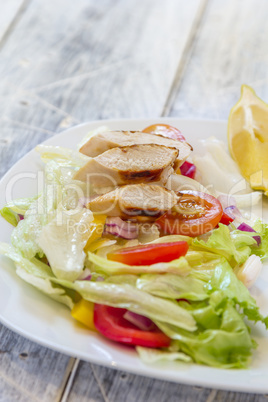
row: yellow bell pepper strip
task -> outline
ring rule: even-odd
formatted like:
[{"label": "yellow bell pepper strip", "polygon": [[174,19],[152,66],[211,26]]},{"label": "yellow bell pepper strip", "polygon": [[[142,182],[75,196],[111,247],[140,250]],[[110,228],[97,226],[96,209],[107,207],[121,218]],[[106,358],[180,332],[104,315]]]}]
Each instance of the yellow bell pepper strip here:
[{"label": "yellow bell pepper strip", "polygon": [[84,250],[85,252],[90,251],[90,246],[92,242],[99,238],[101,238],[107,216],[105,215],[95,215],[94,218],[95,219],[91,222],[90,227],[91,233],[86,245],[84,248]]},{"label": "yellow bell pepper strip", "polygon": [[90,329],[96,331],[96,329],[94,323],[94,303],[82,299],[77,303],[75,304],[71,312],[72,317],[89,328]]},{"label": "yellow bell pepper strip", "polygon": [[96,250],[106,246],[109,246],[117,242],[115,240],[111,240],[106,238],[99,238],[95,240],[90,244],[89,244],[86,251],[89,252],[94,253]]}]

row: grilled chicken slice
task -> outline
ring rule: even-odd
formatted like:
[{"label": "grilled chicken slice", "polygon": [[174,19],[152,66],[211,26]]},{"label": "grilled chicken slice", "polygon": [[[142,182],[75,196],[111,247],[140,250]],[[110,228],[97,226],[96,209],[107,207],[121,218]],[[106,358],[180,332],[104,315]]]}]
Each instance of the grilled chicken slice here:
[{"label": "grilled chicken slice", "polygon": [[154,144],[145,144],[141,145],[134,145],[118,148],[113,148],[90,160],[75,174],[74,179],[87,182],[94,187],[105,187],[146,182],[160,181],[164,184],[167,180],[169,176],[173,171],[172,167],[178,155],[177,149]]},{"label": "grilled chicken slice", "polygon": [[93,157],[95,157],[104,152],[112,148],[128,146],[136,144],[153,144],[162,145],[167,147],[176,148],[179,152],[178,157],[176,161],[176,167],[180,166],[186,159],[190,154],[192,149],[190,145],[186,142],[182,142],[159,135],[148,133],[139,132],[133,131],[109,131],[105,132],[99,133],[90,138],[80,149],[79,151],[84,154]]},{"label": "grilled chicken slice", "polygon": [[172,208],[177,202],[179,198],[174,192],[157,185],[149,184],[136,184],[134,185],[127,185],[110,192],[94,198],[87,206],[92,212],[104,214],[108,216],[117,216],[130,219],[138,216],[147,216],[156,218],[161,215],[166,211]]}]

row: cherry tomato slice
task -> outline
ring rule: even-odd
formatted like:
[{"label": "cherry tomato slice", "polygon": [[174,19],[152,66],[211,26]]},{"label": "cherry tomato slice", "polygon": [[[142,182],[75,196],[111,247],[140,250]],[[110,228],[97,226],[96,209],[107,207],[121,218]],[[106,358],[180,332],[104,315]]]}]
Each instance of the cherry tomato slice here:
[{"label": "cherry tomato slice", "polygon": [[167,124],[157,124],[146,127],[143,131],[143,132],[148,133],[159,134],[166,137],[177,140],[182,141],[186,141],[185,138],[180,131],[180,130],[174,127]]},{"label": "cherry tomato slice", "polygon": [[94,325],[99,332],[106,337],[114,341],[126,344],[133,345],[156,348],[167,347],[170,345],[170,338],[168,337],[156,326],[151,331],[143,331],[127,320],[123,317],[127,310],[120,308],[115,308],[110,306],[95,304],[94,309]]},{"label": "cherry tomato slice", "polygon": [[183,241],[178,242],[162,243],[155,244],[151,244],[120,249],[108,254],[107,257],[110,260],[117,261],[129,265],[149,265],[161,262],[168,262],[178,258],[185,255],[188,250],[188,246],[187,242]]},{"label": "cherry tomato slice", "polygon": [[205,193],[194,191],[183,191],[179,193],[181,197],[177,205],[160,217],[156,222],[160,227],[164,233],[185,235],[193,237],[206,233],[216,227],[222,216],[223,212],[220,202],[214,197]]}]

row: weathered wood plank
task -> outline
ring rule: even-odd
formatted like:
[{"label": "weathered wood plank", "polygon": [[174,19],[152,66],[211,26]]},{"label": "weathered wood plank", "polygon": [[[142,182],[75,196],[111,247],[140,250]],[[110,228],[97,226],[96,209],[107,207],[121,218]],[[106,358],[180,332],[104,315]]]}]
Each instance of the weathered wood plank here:
[{"label": "weathered wood plank", "polygon": [[[160,114],[170,87],[182,47],[177,51],[175,44],[169,43],[165,35],[166,25],[160,29],[157,21],[161,20],[161,12],[160,1],[155,9],[152,4],[142,6],[142,11],[132,16],[134,2],[118,2],[114,5],[110,2],[101,5],[90,2],[77,2],[72,6],[69,2],[65,2],[61,15],[54,12],[58,4],[63,5],[57,2],[52,13],[46,5],[36,1],[19,24],[17,30],[13,33],[8,46],[2,51],[2,66],[7,62],[1,73],[3,78],[0,90],[0,101],[4,102],[4,113],[2,129],[1,174],[32,146],[66,125],[74,124],[78,121],[107,117],[140,117]],[[262,401],[264,397],[239,394],[210,391],[148,379],[103,368],[83,362],[79,367],[69,400],[119,401],[148,400],[154,401],[169,400],[229,400],[242,401],[247,400]],[[28,393],[19,387],[13,386],[12,380],[18,372],[17,366],[15,371],[10,373],[4,387],[9,400],[28,400],[43,395],[39,375],[35,379],[37,385],[33,392]],[[123,38],[118,34],[106,43],[104,33],[110,22],[108,33],[112,33],[115,26],[121,31]],[[142,26],[144,14],[152,10],[153,17],[148,18],[150,28]],[[59,366],[57,374],[53,373],[55,377],[62,378],[62,367],[56,354],[55,360]],[[152,35],[151,31],[156,34],[154,52],[150,48]],[[166,61],[156,53],[164,46]],[[42,8],[42,19],[35,22],[36,12]],[[31,41],[21,36],[28,29],[31,33]],[[29,342],[23,341],[40,352],[45,350]],[[138,36],[136,32],[137,22],[143,31]],[[109,17],[105,15],[105,10],[110,4],[111,10]],[[14,50],[19,42],[19,50],[14,61]],[[28,369],[29,373],[35,366],[30,362]],[[170,10],[175,3],[170,1],[168,5]],[[147,31],[146,46],[142,44]],[[24,378],[25,383],[29,382],[28,374]],[[170,17],[166,16],[162,21],[170,21]],[[51,387],[52,378],[46,377]],[[193,2],[191,6],[193,11],[197,2]],[[189,106],[184,111],[193,112]],[[172,49],[165,49],[167,42]],[[131,52],[128,48],[129,44],[133,44]],[[74,26],[75,22],[79,22],[80,27]],[[174,17],[178,18],[173,6]],[[9,70],[10,60],[14,62]],[[56,396],[51,393],[51,401]],[[166,40],[160,40],[163,34]],[[63,26],[57,27],[59,21]],[[152,26],[158,28],[154,32]],[[179,30],[174,29],[177,36]],[[48,362],[47,355],[43,359]],[[181,43],[186,39],[186,33]],[[36,34],[40,35],[37,41]]]},{"label": "weathered wood plank", "polygon": [[[198,5],[201,0],[193,0],[185,7],[182,1],[168,0],[164,6],[160,0],[141,2],[137,13],[137,2],[133,0],[127,2],[106,0],[102,2],[79,0],[75,2],[63,0],[55,0],[52,8],[50,2],[35,0],[30,3],[27,10],[9,37],[8,44],[0,50],[0,102],[1,124],[0,143],[1,175],[18,159],[37,143],[49,137],[54,132],[81,121],[107,117],[135,117],[158,115],[161,111],[170,87]],[[6,329],[5,338],[16,339],[19,345],[24,345],[22,350],[35,350],[37,354],[43,354],[45,363],[41,374],[35,376],[35,386],[32,390],[32,375],[37,369],[32,359],[28,359],[28,365],[23,380],[25,384],[24,389],[13,386],[20,361],[14,357],[15,371],[8,371],[8,379],[1,384],[6,393],[3,400],[46,398],[49,394],[44,392],[42,379],[53,388],[55,375],[59,394],[63,392],[60,380],[64,380],[65,361],[61,355],[53,354],[58,373],[51,372],[46,365],[50,361],[45,349],[14,335]],[[90,391],[90,399],[95,401],[106,399],[103,393],[103,385],[96,375],[91,375],[92,382],[76,383],[76,395],[84,394],[84,388]],[[3,370],[12,364],[8,361],[3,361]],[[56,396],[51,390],[48,400],[55,400]],[[83,366],[88,373],[91,366],[84,362]],[[166,57],[161,57],[164,48]],[[116,372],[112,370],[110,376],[114,376]]]},{"label": "weathered wood plank", "polygon": [[92,372],[100,385],[105,402],[112,401],[123,402],[144,401],[148,402],[163,401],[188,401],[205,402],[211,393],[211,390],[198,387],[192,387],[148,378],[110,369],[95,365],[90,365],[85,362],[81,362],[77,376],[67,402],[76,402],[79,398],[79,402],[87,402],[91,396],[91,392],[87,384],[90,379]]},{"label": "weathered wood plank", "polygon": [[0,401],[10,402],[17,401],[54,401],[58,398],[64,373],[67,367],[69,359],[67,356],[60,354],[31,342],[1,326],[0,327]]},{"label": "weathered wood plank", "polygon": [[[39,114],[40,103],[33,99],[33,95],[37,95],[52,105],[81,121],[99,118],[114,117],[139,117],[160,114],[171,84],[198,5],[201,0],[193,0],[185,7],[183,1],[168,0],[165,5],[160,1],[149,0],[140,4],[136,13],[137,5],[135,0],[113,2],[109,1],[97,2],[80,0],[76,2],[57,0],[52,8],[48,2],[36,0],[30,6],[10,38],[8,44],[1,53],[0,62],[0,96],[5,102],[2,114],[13,120],[27,123],[34,118],[36,126],[51,129],[50,118],[42,119],[44,104]],[[32,101],[26,100],[27,108],[24,97],[31,97]]]},{"label": "weathered wood plank", "polygon": [[214,398],[213,402],[230,402],[228,401],[237,402],[267,402],[267,395],[258,395],[252,394],[238,393],[230,392],[218,391]]},{"label": "weathered wood plank", "polygon": [[6,1],[2,1],[1,3],[0,22],[0,44],[8,31],[8,30],[12,28],[12,24],[16,18],[18,14],[22,8],[25,2],[25,0],[10,0]]},{"label": "weathered wood plank", "polygon": [[221,119],[227,119],[230,109],[237,101],[240,95],[240,87],[243,83],[253,86],[260,96],[268,101],[268,55],[267,51],[268,43],[268,27],[266,23],[266,18],[268,11],[268,5],[266,0],[239,0],[235,1],[229,0],[223,2],[219,0],[211,0],[206,11],[192,50],[192,56],[180,84],[178,93],[170,114],[172,116]]},{"label": "weathered wood plank", "polygon": [[[268,56],[266,51],[267,47],[267,28],[265,22],[265,17],[268,11],[268,3],[261,0],[254,1],[250,0],[242,1],[227,1],[223,3],[217,0],[210,0],[199,31],[190,50],[191,57],[184,74],[176,84],[177,88],[177,93],[169,111],[168,115],[186,118],[204,118],[227,119],[230,109],[238,100],[241,84],[246,83],[253,86],[260,95],[268,98],[267,73]],[[207,401],[245,402],[249,401],[260,402],[267,401],[267,395],[247,394],[213,390]]]}]

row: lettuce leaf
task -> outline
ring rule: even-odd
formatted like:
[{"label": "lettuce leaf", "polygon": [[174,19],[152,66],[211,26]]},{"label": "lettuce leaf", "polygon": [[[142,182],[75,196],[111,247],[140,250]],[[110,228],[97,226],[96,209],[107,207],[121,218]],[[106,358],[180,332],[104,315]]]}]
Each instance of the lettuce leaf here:
[{"label": "lettuce leaf", "polygon": [[67,166],[77,168],[77,169],[85,165],[85,163],[91,158],[77,151],[67,148],[56,146],[51,146],[40,144],[35,149],[41,156],[42,161],[46,163],[52,160],[52,161],[56,162],[61,166]]},{"label": "lettuce leaf", "polygon": [[208,299],[209,297],[205,288],[204,287],[206,282],[191,275],[184,277],[178,276],[180,275],[168,274],[157,275],[151,274],[144,274],[146,275],[141,275],[137,281],[137,288],[153,295],[165,298],[172,299],[184,299],[191,300],[195,301]]},{"label": "lettuce leaf", "polygon": [[202,250],[217,254],[224,256],[229,263],[233,266],[244,263],[251,254],[253,249],[249,246],[256,245],[256,241],[251,233],[235,230],[230,232],[229,228],[225,225],[219,223],[219,228],[213,230],[211,234],[206,241],[195,238],[193,241],[192,246],[194,250]]},{"label": "lettuce leaf", "polygon": [[19,277],[36,288],[40,291],[56,301],[61,303],[72,309],[74,305],[74,301],[63,288],[54,284],[50,279],[46,278],[41,278],[36,276],[29,273],[25,270],[18,264],[16,264],[16,272]]},{"label": "lettuce leaf", "polygon": [[103,273],[107,275],[111,275],[126,274],[126,273],[133,274],[138,274],[151,272],[156,273],[164,273],[168,272],[176,274],[186,276],[191,270],[191,269],[187,261],[184,257],[181,257],[168,263],[159,263],[146,266],[141,265],[137,266],[129,265],[118,262],[112,261],[95,254],[88,252],[88,260],[92,263],[91,268],[97,272]]},{"label": "lettuce leaf", "polygon": [[246,315],[248,319],[256,322],[259,321],[263,322],[268,329],[268,317],[265,318],[260,314],[259,309],[254,298],[250,294],[247,288],[243,284],[236,276],[229,264],[223,259],[221,264],[218,264],[215,268],[214,273],[211,279],[207,284],[207,288],[210,294],[210,305],[211,305],[218,309],[228,300],[232,300],[233,304],[239,306],[243,311],[244,315]]},{"label": "lettuce leaf", "polygon": [[33,201],[37,199],[39,197],[37,196],[35,197],[18,199],[5,205],[0,211],[1,216],[8,222],[14,226],[15,228],[19,222],[19,218],[17,214],[24,215],[29,208]]},{"label": "lettuce leaf", "polygon": [[262,260],[266,259],[268,256],[268,225],[264,223],[263,223],[259,220],[257,220],[253,226],[253,228],[261,238],[261,243],[259,247],[254,247],[253,252],[254,254],[259,256]]},{"label": "lettuce leaf", "polygon": [[142,361],[147,364],[152,364],[157,362],[170,361],[176,361],[191,362],[192,360],[190,356],[178,351],[173,351],[162,349],[147,348],[145,347],[137,346],[136,349]]},{"label": "lettuce leaf", "polygon": [[16,227],[19,221],[18,214],[15,213],[10,209],[6,206],[0,210],[0,215],[9,223],[13,226]]},{"label": "lettuce leaf", "polygon": [[[201,324],[205,322],[210,326],[208,318],[202,319],[202,311],[198,311],[199,314],[199,331],[192,333],[166,323],[156,322],[160,329],[173,339],[177,340],[181,351],[190,356],[195,362],[221,368],[246,368],[251,354],[251,350],[255,347],[255,343],[251,340],[248,329],[241,316],[233,306],[231,302],[227,300],[220,311],[211,309],[209,316],[216,328],[205,329]],[[207,316],[207,309],[204,308],[203,314]],[[194,318],[198,318],[197,313]]]},{"label": "lettuce leaf", "polygon": [[83,250],[90,235],[90,223],[93,219],[92,212],[85,208],[81,208],[80,211],[77,211],[73,214],[69,214],[68,211],[63,211],[54,218],[53,220],[43,227],[37,241],[38,244],[46,256],[56,277],[72,281],[77,279],[82,272],[84,267],[84,262],[86,255]]},{"label": "lettuce leaf", "polygon": [[[24,215],[24,219],[19,222],[17,226],[13,231],[11,237],[11,241],[14,247],[25,257],[30,259],[37,255],[41,257],[45,254],[38,243],[38,240],[44,227],[56,217],[65,211],[74,210],[78,209],[78,198],[84,196],[84,191],[85,183],[72,180],[73,173],[68,169],[64,169],[53,160],[48,162],[45,168],[45,176],[44,191],[36,198],[31,201]],[[14,202],[15,206],[18,203]]]},{"label": "lettuce leaf", "polygon": [[11,259],[15,263],[17,275],[22,278],[22,279],[53,299],[68,306],[70,309],[73,307],[74,303],[73,299],[68,292],[60,286],[54,284],[51,280],[54,276],[50,267],[46,264],[42,262],[35,258],[31,260],[26,259],[11,246],[5,243],[0,243],[0,255],[3,255]]},{"label": "lettuce leaf", "polygon": [[154,321],[159,321],[177,325],[178,327],[193,331],[196,329],[195,321],[191,314],[177,304],[172,302],[146,293],[129,284],[114,284],[103,282],[80,281],[72,282],[57,279],[53,279],[53,282],[62,285],[62,286],[76,291],[85,299],[94,303],[104,304],[109,305],[114,307],[125,308],[129,310],[148,317]]}]

